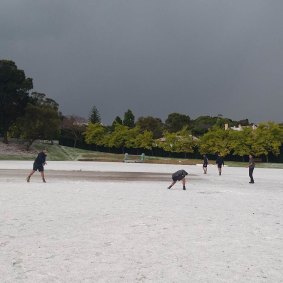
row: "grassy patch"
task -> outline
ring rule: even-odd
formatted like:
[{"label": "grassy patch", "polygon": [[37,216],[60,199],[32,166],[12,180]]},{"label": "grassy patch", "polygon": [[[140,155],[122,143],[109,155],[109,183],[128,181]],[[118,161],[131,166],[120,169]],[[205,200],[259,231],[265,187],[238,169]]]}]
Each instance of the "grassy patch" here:
[{"label": "grassy patch", "polygon": [[43,150],[41,149],[46,148],[48,152],[48,160],[55,161],[59,161],[78,160],[81,156],[81,155],[88,152],[87,150],[77,149],[78,148],[67,147],[55,144],[52,145],[50,144],[35,143],[33,147],[35,149],[38,151]]},{"label": "grassy patch", "polygon": [[23,155],[25,156],[17,155],[11,155],[1,154],[0,156],[0,160],[17,160],[21,161],[28,160],[33,160],[34,158],[34,156],[32,155]]},{"label": "grassy patch", "polygon": [[[23,151],[19,153],[15,153],[0,154],[0,160],[34,160],[38,152],[44,148],[48,149],[48,156],[47,160],[52,161],[93,161],[116,162],[123,162],[124,158],[124,154],[117,154],[91,151],[69,147],[61,146],[57,144],[53,144],[53,145],[46,143],[35,142],[32,147],[30,152]],[[185,159],[164,157],[146,156],[144,163],[165,164],[191,165],[202,164],[202,160],[198,159]],[[283,169],[283,163],[259,163],[259,162],[255,164],[257,168],[276,168]],[[246,162],[235,162],[225,161],[225,165],[232,167],[245,167],[249,164]],[[140,159],[140,155],[135,156],[131,155],[128,158],[138,160]],[[210,164],[215,164],[215,160],[210,160]]]},{"label": "grassy patch", "polygon": [[80,149],[62,146],[55,144],[52,145],[48,143],[35,142],[31,147],[29,151],[26,151],[25,147],[21,143],[10,141],[9,146],[2,147],[0,151],[0,160],[34,160],[39,152],[45,148],[48,150],[47,160],[52,161],[59,161],[78,160],[82,154],[86,154],[90,151]]}]

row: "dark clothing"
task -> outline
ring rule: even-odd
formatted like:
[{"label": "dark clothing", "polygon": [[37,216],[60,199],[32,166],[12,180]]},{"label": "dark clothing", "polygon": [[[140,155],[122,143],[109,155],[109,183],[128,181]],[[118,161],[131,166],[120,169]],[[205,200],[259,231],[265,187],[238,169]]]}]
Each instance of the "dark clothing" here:
[{"label": "dark clothing", "polygon": [[253,183],[254,183],[253,175],[254,167],[249,167],[249,172],[250,182]]},{"label": "dark clothing", "polygon": [[255,167],[255,163],[253,157],[252,157],[250,158],[249,159],[249,168],[254,168]]},{"label": "dark clothing", "polygon": [[172,180],[175,181],[179,181],[183,179],[187,174],[188,176],[188,173],[184,170],[180,170],[172,174]]},{"label": "dark clothing", "polygon": [[207,167],[208,163],[208,158],[205,156],[203,160],[203,167]]},{"label": "dark clothing", "polygon": [[39,171],[40,172],[44,171],[44,168],[42,164],[39,164],[34,162],[33,166],[33,170],[35,171]]},{"label": "dark clothing", "polygon": [[253,174],[254,169],[255,167],[255,163],[253,157],[250,157],[249,160],[249,167],[248,165],[249,169],[249,173],[250,181],[252,183],[254,183]]},{"label": "dark clothing", "polygon": [[218,156],[216,160],[216,163],[219,169],[220,168],[222,167],[222,164],[224,167],[224,161],[222,157],[220,156]]},{"label": "dark clothing", "polygon": [[40,152],[36,158],[34,162],[38,164],[44,164],[46,160],[46,154],[44,152]]},{"label": "dark clothing", "polygon": [[36,158],[33,165],[33,170],[36,171],[38,170],[40,172],[44,171],[44,167],[43,167],[46,161],[46,154],[44,152],[40,152]]}]

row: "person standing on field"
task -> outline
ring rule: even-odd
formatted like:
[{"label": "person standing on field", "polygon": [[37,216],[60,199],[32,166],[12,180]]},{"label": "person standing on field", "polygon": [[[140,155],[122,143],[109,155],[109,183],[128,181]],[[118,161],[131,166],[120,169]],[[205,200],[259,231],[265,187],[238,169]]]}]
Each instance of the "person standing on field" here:
[{"label": "person standing on field", "polygon": [[203,168],[204,174],[208,174],[207,173],[208,159],[206,155],[204,153],[203,158]]},{"label": "person standing on field", "polygon": [[216,162],[218,169],[219,175],[223,174],[222,173],[222,166],[224,166],[224,161],[222,156],[220,155],[222,154],[218,154],[217,157]]},{"label": "person standing on field", "polygon": [[39,171],[41,175],[42,179],[42,180],[45,184],[46,182],[44,174],[44,165],[48,164],[46,162],[47,150],[45,149],[41,151],[36,158],[33,165],[33,169],[30,173],[26,179],[28,183],[29,181],[30,183],[30,179],[33,174],[37,171]]},{"label": "person standing on field", "polygon": [[253,172],[255,167],[255,164],[254,159],[252,155],[249,155],[249,166],[248,164],[249,172],[250,181],[249,183],[253,184],[254,182],[253,176]]}]

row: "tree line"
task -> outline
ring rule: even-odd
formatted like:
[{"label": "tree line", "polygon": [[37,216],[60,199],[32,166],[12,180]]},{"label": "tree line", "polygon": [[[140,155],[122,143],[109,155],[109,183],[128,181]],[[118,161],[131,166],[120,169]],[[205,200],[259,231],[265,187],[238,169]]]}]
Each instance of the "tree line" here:
[{"label": "tree line", "polygon": [[[76,147],[78,142],[110,148],[118,149],[122,152],[130,148],[139,151],[159,148],[167,152],[187,153],[196,152],[210,154],[220,153],[224,156],[231,155],[244,156],[250,154],[258,156],[278,155],[283,140],[282,125],[270,122],[260,124],[256,130],[252,129],[248,119],[237,121],[224,117],[220,114],[215,117],[201,116],[193,120],[188,115],[177,113],[170,113],[164,122],[159,118],[150,116],[140,117],[136,120],[133,112],[129,109],[125,112],[123,117],[116,116],[111,125],[102,125],[99,111],[94,105],[91,110],[88,119],[73,115],[65,116],[60,112],[58,103],[44,94],[33,90],[33,80],[26,77],[23,70],[19,70],[13,61],[5,60],[0,60],[0,133],[3,137],[3,141],[7,143],[9,137],[20,138],[26,141],[27,150],[36,139],[50,140],[66,138],[73,141],[73,146]],[[243,128],[242,132],[224,128],[226,123],[230,127],[241,124]]]},{"label": "tree line", "polygon": [[201,136],[197,137],[191,134],[189,128],[185,127],[178,131],[172,132],[165,130],[162,134],[162,138],[154,138],[153,132],[142,124],[140,124],[138,120],[134,127],[131,128],[125,125],[118,123],[114,124],[111,128],[104,126],[99,123],[89,123],[83,133],[86,144],[93,144],[111,148],[119,148],[123,150],[125,148],[144,149],[151,150],[154,148],[160,148],[167,152],[188,153],[198,152],[201,154],[214,154],[219,153],[223,156],[232,155],[243,157],[251,154],[255,156],[264,156],[268,162],[268,154],[279,155],[283,139],[283,130],[280,125],[272,122],[262,123],[255,129],[251,127],[245,127],[240,131],[236,131],[232,129],[227,129],[216,125],[209,129],[206,133]]}]

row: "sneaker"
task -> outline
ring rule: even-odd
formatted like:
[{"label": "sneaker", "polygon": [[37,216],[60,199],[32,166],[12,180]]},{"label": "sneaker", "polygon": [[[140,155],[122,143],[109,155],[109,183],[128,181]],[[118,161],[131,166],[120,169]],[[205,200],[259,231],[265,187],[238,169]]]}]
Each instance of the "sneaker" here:
[{"label": "sneaker", "polygon": [[30,177],[29,175],[26,179],[27,182],[30,182]]}]

